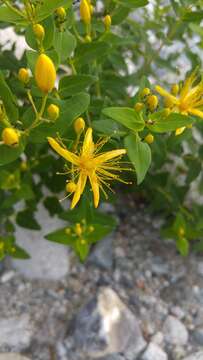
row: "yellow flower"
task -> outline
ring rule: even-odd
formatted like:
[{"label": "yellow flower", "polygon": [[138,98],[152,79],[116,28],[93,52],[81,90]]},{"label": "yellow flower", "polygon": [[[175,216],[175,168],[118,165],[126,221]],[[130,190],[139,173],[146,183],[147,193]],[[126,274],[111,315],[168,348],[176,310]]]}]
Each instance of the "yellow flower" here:
[{"label": "yellow flower", "polygon": [[18,78],[22,83],[26,84],[28,83],[30,78],[28,69],[24,68],[20,68],[18,74]]},{"label": "yellow flower", "polygon": [[60,155],[72,164],[70,172],[76,184],[76,188],[73,197],[71,207],[73,209],[79,201],[81,196],[84,191],[88,179],[89,181],[93,192],[94,202],[94,206],[98,207],[100,196],[100,188],[106,197],[106,193],[103,186],[107,186],[109,189],[109,181],[114,180],[121,180],[118,174],[111,172],[121,171],[122,169],[119,165],[118,161],[121,156],[126,153],[126,149],[121,149],[104,152],[97,154],[105,142],[101,141],[95,144],[94,145],[92,134],[92,128],[88,128],[85,135],[83,144],[78,154],[72,152],[68,150],[63,147],[54,139],[50,137],[48,139],[50,146]]},{"label": "yellow flower", "polygon": [[4,129],[1,136],[4,144],[10,146],[18,145],[20,139],[19,132],[16,130],[12,128],[4,128]]},{"label": "yellow flower", "polygon": [[174,91],[174,86],[171,93],[167,91],[160,86],[156,86],[155,88],[158,93],[165,98],[168,103],[170,103],[170,107],[173,112],[177,112],[181,113],[185,115],[194,115],[199,117],[203,119],[203,110],[200,109],[203,105],[203,82],[202,80],[194,86],[194,84],[198,78],[195,70],[186,80],[181,90],[179,92],[177,86],[176,89],[178,91],[177,96],[173,95]]},{"label": "yellow flower", "polygon": [[43,41],[43,40],[45,36],[45,31],[44,27],[40,24],[36,24],[34,25],[33,26],[33,31],[35,36],[39,41]]}]

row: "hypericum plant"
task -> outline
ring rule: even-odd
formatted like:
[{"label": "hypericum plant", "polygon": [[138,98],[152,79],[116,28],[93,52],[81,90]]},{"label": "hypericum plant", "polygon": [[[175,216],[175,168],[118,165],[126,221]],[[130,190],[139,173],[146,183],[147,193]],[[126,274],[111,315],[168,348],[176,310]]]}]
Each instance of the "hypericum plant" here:
[{"label": "hypericum plant", "polygon": [[[67,226],[47,235],[46,239],[71,246],[84,262],[92,245],[113,230],[116,224],[114,219],[95,209],[101,201],[106,201],[111,188],[110,182],[117,180],[130,185],[126,188],[132,192],[140,192],[150,204],[154,212],[162,212],[167,220],[162,234],[176,240],[177,247],[184,256],[189,252],[189,239],[198,251],[203,248],[203,226],[201,218],[203,207],[193,203],[189,197],[192,182],[198,178],[201,185],[202,151],[201,141],[203,106],[203,88],[198,57],[191,52],[188,40],[193,41],[194,33],[201,37],[202,1],[172,1],[169,6],[163,1],[157,1],[149,8],[147,0],[109,0],[97,1],[83,0],[79,2],[68,0],[17,1],[1,0],[0,5],[0,20],[3,28],[13,25],[16,34],[24,35],[28,48],[20,59],[16,58],[14,48],[6,51],[2,46],[0,57],[0,217],[0,260],[7,255],[24,259],[30,256],[15,242],[15,224],[35,230],[40,228],[34,216],[38,202],[43,202],[51,216],[57,215],[67,222]],[[191,60],[191,74],[183,81],[173,81],[169,92],[160,85],[160,70],[169,78],[178,75],[175,64],[183,54]],[[60,202],[62,191],[65,198],[72,197],[70,209],[65,211]],[[181,52],[170,53],[169,48],[177,39],[183,48]],[[51,195],[44,196],[43,187],[48,188]],[[15,206],[20,201],[24,207],[19,211]],[[59,154],[63,159],[58,158],[52,150]],[[158,94],[165,99],[159,100]]]}]

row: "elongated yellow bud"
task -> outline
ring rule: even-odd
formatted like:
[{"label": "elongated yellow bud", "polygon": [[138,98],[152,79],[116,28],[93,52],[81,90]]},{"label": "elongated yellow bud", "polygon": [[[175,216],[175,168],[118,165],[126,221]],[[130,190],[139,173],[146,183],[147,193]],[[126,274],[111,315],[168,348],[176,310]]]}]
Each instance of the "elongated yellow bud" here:
[{"label": "elongated yellow bud", "polygon": [[35,35],[35,36],[39,41],[43,41],[43,40],[45,36],[45,32],[44,27],[40,24],[37,24],[33,25],[33,31]]},{"label": "elongated yellow bud", "polygon": [[75,231],[76,235],[81,236],[83,231],[80,223],[76,223],[75,227]]},{"label": "elongated yellow bud", "polygon": [[134,107],[135,111],[139,112],[140,111],[144,108],[144,103],[138,102],[137,102]]},{"label": "elongated yellow bud", "polygon": [[156,95],[149,95],[147,99],[147,103],[148,107],[151,112],[155,111],[158,105],[158,99]]},{"label": "elongated yellow bud", "polygon": [[112,20],[111,21],[111,16],[110,15],[106,15],[104,18],[104,21],[103,19],[106,31],[109,31],[111,26]]},{"label": "elongated yellow bud", "polygon": [[67,183],[66,187],[66,191],[71,193],[75,192],[76,188],[76,184],[73,182],[71,181]]},{"label": "elongated yellow bud", "polygon": [[82,133],[80,132],[84,131],[85,127],[85,122],[83,118],[81,117],[79,117],[79,118],[75,120],[74,125],[74,127],[76,134]]},{"label": "elongated yellow bud", "polygon": [[88,0],[81,0],[80,7],[80,14],[81,18],[86,25],[89,25],[91,22],[91,11],[90,6],[87,1]]},{"label": "elongated yellow bud", "polygon": [[151,91],[149,88],[144,88],[141,93],[141,96],[144,97],[150,95]]},{"label": "elongated yellow bud", "polygon": [[37,84],[39,88],[42,92],[47,93],[51,91],[54,87],[56,79],[56,72],[55,67],[52,61],[47,55],[43,54],[41,54],[38,58],[36,63],[35,70],[35,79]]},{"label": "elongated yellow bud", "polygon": [[175,97],[179,92],[179,85],[177,84],[173,84],[171,88],[171,92]]},{"label": "elongated yellow bud", "polygon": [[18,78],[22,83],[26,84],[28,83],[30,78],[28,69],[24,68],[20,68],[18,74]]},{"label": "elongated yellow bud", "polygon": [[18,145],[19,141],[20,138],[19,133],[18,131],[12,128],[5,128],[2,133],[2,139],[4,144],[10,146]]},{"label": "elongated yellow bud", "polygon": [[154,141],[154,136],[152,134],[148,134],[144,139],[145,142],[149,144],[152,144]]},{"label": "elongated yellow bud", "polygon": [[55,120],[59,117],[60,111],[58,106],[54,104],[50,104],[47,110],[49,117],[51,120]]},{"label": "elongated yellow bud", "polygon": [[56,15],[62,20],[64,20],[66,16],[66,11],[64,7],[60,7],[56,9]]}]

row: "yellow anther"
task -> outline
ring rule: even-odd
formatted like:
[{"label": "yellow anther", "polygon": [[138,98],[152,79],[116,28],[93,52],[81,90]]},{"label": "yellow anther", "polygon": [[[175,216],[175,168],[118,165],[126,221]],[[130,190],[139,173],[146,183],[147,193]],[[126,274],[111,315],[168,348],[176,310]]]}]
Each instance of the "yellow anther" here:
[{"label": "yellow anther", "polygon": [[151,91],[149,88],[144,88],[141,93],[141,97],[144,97],[150,95]]},{"label": "yellow anther", "polygon": [[37,24],[33,25],[33,31],[35,35],[35,36],[39,41],[43,41],[43,40],[45,36],[45,32],[44,27],[40,24]]},{"label": "yellow anther", "polygon": [[106,15],[104,18],[104,21],[103,19],[106,31],[109,31],[111,26],[112,20],[110,15]]},{"label": "yellow anther", "polygon": [[154,141],[154,136],[152,134],[148,134],[144,139],[145,142],[149,144],[152,144]]},{"label": "yellow anther", "polygon": [[60,110],[58,106],[54,104],[50,104],[47,110],[48,114],[50,119],[54,121],[57,119],[58,119],[60,112]]},{"label": "yellow anther", "polygon": [[56,72],[55,67],[52,61],[47,55],[43,54],[41,54],[38,58],[36,63],[35,70],[35,79],[37,84],[39,88],[42,92],[47,93],[51,91],[54,87],[56,79]]},{"label": "yellow anther", "polygon": [[18,78],[22,83],[26,84],[28,83],[30,78],[29,71],[28,69],[24,68],[20,68],[18,74]]},{"label": "yellow anther", "polygon": [[2,139],[4,144],[10,146],[18,145],[19,141],[20,138],[19,133],[18,131],[12,128],[5,128],[2,133]]},{"label": "yellow anther", "polygon": [[78,134],[79,134],[84,131],[85,127],[85,122],[83,118],[81,117],[80,117],[76,119],[74,123],[74,129],[77,135]]},{"label": "yellow anther", "polygon": [[158,105],[158,97],[155,95],[149,95],[147,98],[147,103],[148,107],[151,112],[155,111]]},{"label": "yellow anther", "polygon": [[179,136],[180,135],[184,132],[185,128],[186,127],[180,127],[182,128],[177,128],[175,132],[175,136]]},{"label": "yellow anther", "polygon": [[134,106],[135,111],[139,112],[140,111],[144,108],[144,103],[141,102],[137,102]]},{"label": "yellow anther", "polygon": [[90,6],[87,0],[81,0],[80,5],[80,14],[81,18],[86,25],[89,25],[91,22],[91,11]]},{"label": "yellow anther", "polygon": [[177,84],[173,84],[171,88],[171,92],[174,96],[178,95],[179,91],[179,85]]},{"label": "yellow anther", "polygon": [[62,20],[64,20],[66,16],[66,11],[64,7],[60,7],[56,9],[56,15]]},{"label": "yellow anther", "polygon": [[66,186],[66,191],[71,193],[75,192],[76,188],[76,184],[73,182],[68,182]]},{"label": "yellow anther", "polygon": [[80,223],[76,223],[75,227],[75,231],[76,235],[80,237],[82,234],[83,230]]}]

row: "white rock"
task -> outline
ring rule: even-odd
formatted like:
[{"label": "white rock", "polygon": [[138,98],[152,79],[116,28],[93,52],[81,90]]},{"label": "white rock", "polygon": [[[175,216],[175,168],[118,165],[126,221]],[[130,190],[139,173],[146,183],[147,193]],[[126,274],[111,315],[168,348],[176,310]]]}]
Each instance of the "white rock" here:
[{"label": "white rock", "polygon": [[0,355],[0,360],[30,360],[30,359],[19,354],[15,353],[3,353],[1,354]]},{"label": "white rock", "polygon": [[150,343],[147,349],[144,353],[142,357],[142,360],[167,360],[168,358],[167,354],[157,345],[153,343]]},{"label": "white rock", "polygon": [[165,341],[170,344],[175,345],[183,345],[187,344],[188,340],[188,332],[184,324],[179,320],[173,316],[169,315],[171,316],[168,316],[164,323],[162,331],[163,331]]},{"label": "white rock", "polygon": [[41,204],[36,214],[36,218],[42,228],[40,231],[34,231],[17,226],[16,231],[16,235],[17,243],[28,251],[32,258],[28,260],[11,260],[15,268],[28,279],[42,279],[59,280],[68,274],[69,268],[69,252],[68,248],[62,245],[48,241],[43,237],[53,231],[65,226],[65,223],[56,217],[50,217],[46,209]]},{"label": "white rock", "polygon": [[199,262],[197,268],[198,274],[202,276],[203,276],[203,262]]},{"label": "white rock", "polygon": [[23,315],[20,317],[16,317],[0,319],[0,349],[7,348],[7,347],[11,349],[11,350],[18,351],[28,348],[30,344],[33,331],[31,326],[30,319],[28,315]]},{"label": "white rock", "polygon": [[115,353],[123,353],[127,359],[135,359],[140,352],[144,350],[146,343],[142,336],[138,322],[135,316],[121,300],[115,292],[110,287],[103,287],[100,290],[98,295],[90,300],[79,312],[76,317],[74,339],[75,337],[76,347],[86,354],[88,359],[91,357],[100,357]]},{"label": "white rock", "polygon": [[9,281],[15,276],[15,272],[13,270],[9,270],[11,271],[4,272],[2,276],[1,277],[1,283],[5,283]]},{"label": "white rock", "polygon": [[203,351],[202,351],[192,354],[184,359],[185,360],[203,360]]}]

